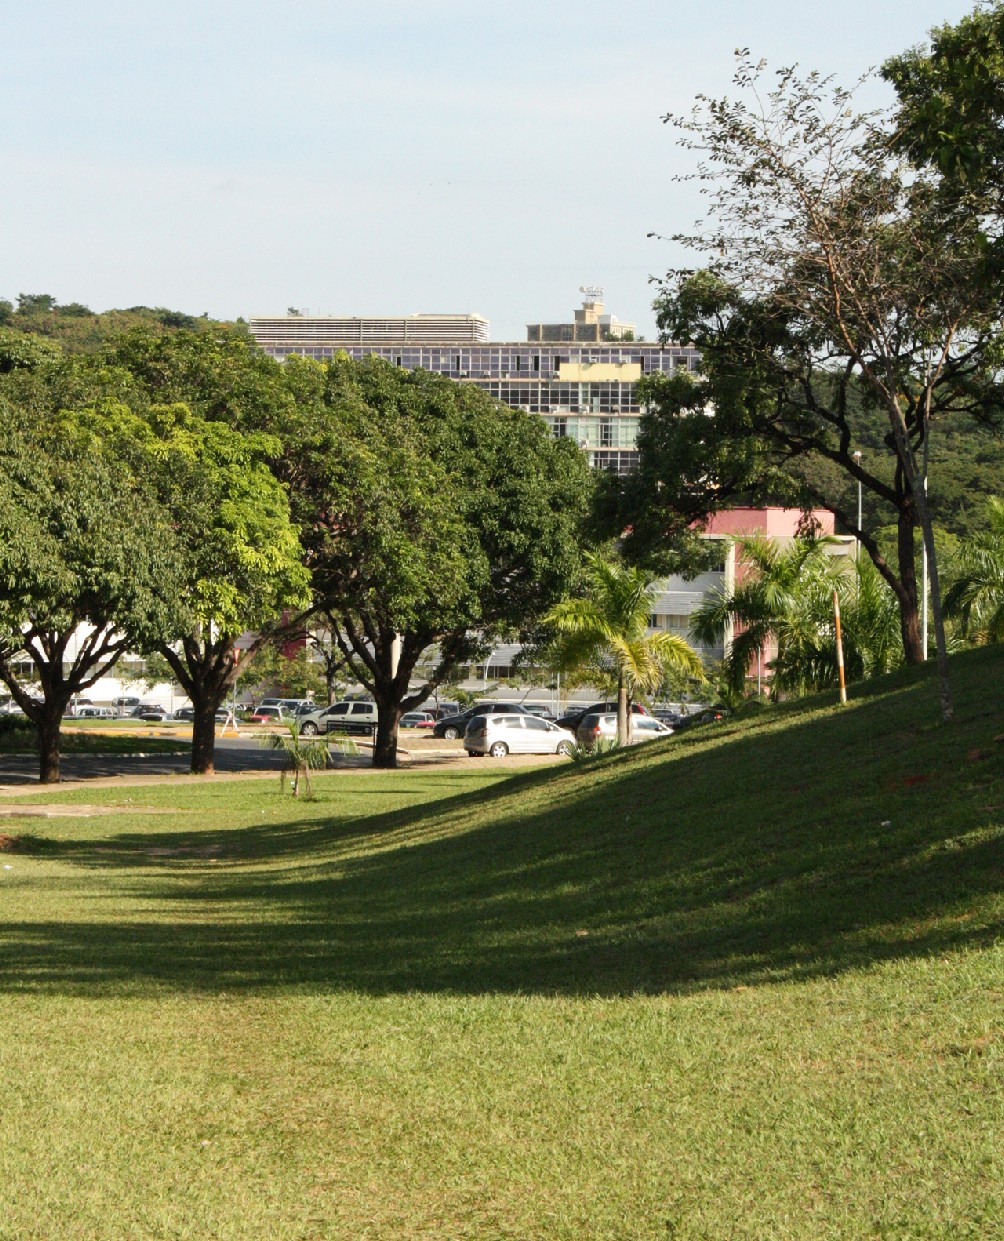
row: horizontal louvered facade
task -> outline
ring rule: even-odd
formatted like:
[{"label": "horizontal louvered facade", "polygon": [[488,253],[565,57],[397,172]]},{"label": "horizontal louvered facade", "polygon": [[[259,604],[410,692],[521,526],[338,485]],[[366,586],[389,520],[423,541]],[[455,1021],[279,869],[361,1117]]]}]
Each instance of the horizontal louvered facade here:
[{"label": "horizontal louvered facade", "polygon": [[481,316],[468,314],[420,314],[412,316],[389,318],[293,315],[270,317],[251,317],[250,332],[267,351],[298,352],[317,346],[356,346],[394,344],[419,344],[425,342],[466,344],[487,342],[489,338],[489,321]]}]

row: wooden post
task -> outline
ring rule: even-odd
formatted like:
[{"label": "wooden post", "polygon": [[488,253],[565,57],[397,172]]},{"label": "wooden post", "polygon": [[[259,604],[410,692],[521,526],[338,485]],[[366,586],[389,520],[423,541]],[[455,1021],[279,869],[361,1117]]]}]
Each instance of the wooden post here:
[{"label": "wooden post", "polygon": [[846,704],[847,700],[840,616],[838,592],[834,590],[833,595],[838,673],[839,679],[839,700],[841,704]]}]

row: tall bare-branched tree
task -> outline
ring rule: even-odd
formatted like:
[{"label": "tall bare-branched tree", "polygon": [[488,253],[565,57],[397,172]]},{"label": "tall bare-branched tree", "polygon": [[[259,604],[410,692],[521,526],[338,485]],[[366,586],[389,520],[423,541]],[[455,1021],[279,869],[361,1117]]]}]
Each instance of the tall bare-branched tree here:
[{"label": "tall bare-branched tree", "polygon": [[[890,509],[899,529],[897,555],[891,562],[854,511],[836,511],[843,526],[855,534],[898,599],[905,656],[913,664],[925,658],[920,632],[914,532],[919,526],[928,555],[944,720],[953,715],[931,515],[924,482],[932,425],[950,414],[997,420],[1004,395],[997,379],[1001,342],[994,264],[976,221],[942,193],[937,176],[911,170],[892,153],[892,124],[884,115],[856,113],[851,94],[814,73],[803,78],[786,68],[765,86],[765,66],[739,53],[735,99],[699,98],[692,115],[665,117],[697,159],[695,175],[710,205],[694,232],[675,237],[703,259],[703,267],[669,272],[657,303],[660,326],[670,338],[695,342],[703,355],[699,375],[650,379],[644,386],[650,409],[641,433],[642,469],[625,487],[623,518],[633,521],[636,554],[674,525],[699,519],[737,498],[827,504],[808,464],[843,471]],[[856,450],[861,427],[884,425],[885,460],[864,461]]]}]

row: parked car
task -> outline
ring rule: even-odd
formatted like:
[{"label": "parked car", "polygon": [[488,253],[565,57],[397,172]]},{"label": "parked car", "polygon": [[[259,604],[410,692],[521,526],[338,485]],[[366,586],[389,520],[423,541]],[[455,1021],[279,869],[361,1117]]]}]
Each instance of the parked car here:
[{"label": "parked car", "polygon": [[281,698],[269,697],[261,700],[259,707],[271,707],[276,706],[281,707],[286,715],[300,714],[317,710],[319,705],[306,698]]},{"label": "parked car", "polygon": [[[599,739],[608,739],[612,741],[617,740],[617,713],[589,713],[582,720],[575,734],[579,747],[585,750],[591,750]],[[669,736],[673,734],[673,729],[650,715],[634,715],[631,728],[631,744],[636,744],[659,737]]]},{"label": "parked car", "polygon": [[545,706],[541,704],[525,703],[523,705],[525,710],[529,713],[552,722],[556,722],[556,715]]},{"label": "parked car", "polygon": [[346,700],[328,707],[316,710],[298,717],[298,730],[301,735],[325,734],[332,731],[370,735],[376,731],[377,721],[377,706],[372,701]]},{"label": "parked car", "polygon": [[458,714],[440,719],[434,726],[433,736],[438,738],[455,739],[464,736],[469,722],[473,717],[489,714],[529,714],[521,704],[494,702],[484,702],[475,705]]},{"label": "parked car", "polygon": [[155,705],[147,705],[138,709],[132,714],[141,720],[151,722],[162,722],[169,718],[169,713],[162,707]]},{"label": "parked car", "polygon": [[276,723],[281,722],[287,718],[287,714],[281,705],[268,705],[262,704],[245,716],[248,723]]},{"label": "parked car", "polygon": [[461,708],[459,703],[453,702],[442,701],[437,704],[434,702],[428,703],[426,709],[430,711],[436,721],[438,721],[452,715],[461,714]]},{"label": "parked car", "polygon": [[75,712],[76,717],[81,718],[115,718],[116,712],[113,708],[106,706],[84,705],[78,707]]},{"label": "parked car", "polygon": [[400,727],[412,728],[433,729],[435,720],[431,712],[425,711],[414,711],[403,714],[400,720]]},{"label": "parked car", "polygon": [[176,709],[172,718],[177,721],[193,721],[195,714],[194,707],[189,706]]},{"label": "parked car", "polygon": [[125,714],[130,718],[141,718],[145,712],[156,711],[166,715],[166,713],[158,704],[144,703],[140,702]]},{"label": "parked car", "polygon": [[721,705],[706,707],[694,713],[684,716],[674,728],[674,732],[680,732],[698,726],[710,723],[720,722],[728,716],[728,709]]},{"label": "parked car", "polygon": [[121,710],[125,713],[132,713],[134,709],[142,705],[142,701],[139,697],[133,696],[121,696],[112,700],[112,706]]},{"label": "parked car", "polygon": [[470,757],[489,755],[494,758],[501,758],[511,753],[572,755],[576,740],[572,733],[531,713],[485,713],[473,716],[468,723],[463,742],[465,749]]},{"label": "parked car", "polygon": [[[589,705],[584,707],[571,707],[556,721],[559,726],[567,728],[574,732],[588,714],[595,714],[617,713],[618,703],[614,700]],[[631,707],[632,713],[636,716],[649,714],[643,704],[636,702],[632,702]]]}]

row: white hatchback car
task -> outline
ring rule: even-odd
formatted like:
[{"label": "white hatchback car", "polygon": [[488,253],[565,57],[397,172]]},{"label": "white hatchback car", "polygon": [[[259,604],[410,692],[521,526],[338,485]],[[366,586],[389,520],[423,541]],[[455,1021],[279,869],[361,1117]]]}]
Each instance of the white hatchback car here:
[{"label": "white hatchback car", "polygon": [[493,714],[475,716],[470,721],[464,736],[463,744],[469,756],[505,757],[508,753],[572,755],[575,747],[575,738],[572,733],[550,722],[528,714]]}]

